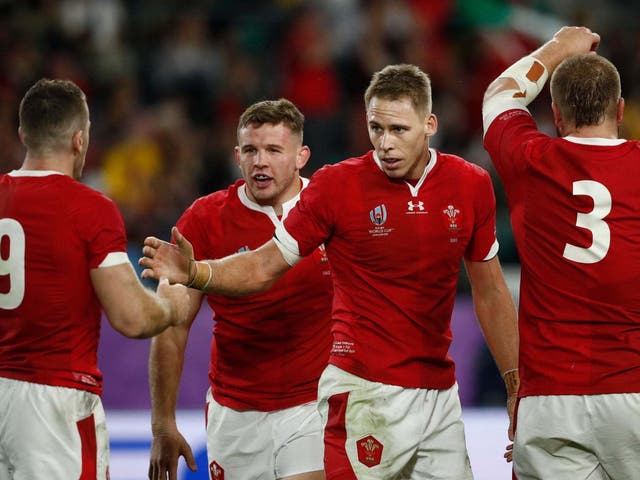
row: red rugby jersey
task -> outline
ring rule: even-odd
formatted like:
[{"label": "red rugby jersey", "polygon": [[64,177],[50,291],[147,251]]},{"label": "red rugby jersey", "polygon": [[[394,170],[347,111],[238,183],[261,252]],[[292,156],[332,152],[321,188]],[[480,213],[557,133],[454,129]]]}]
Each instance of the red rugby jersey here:
[{"label": "red rugby jersey", "polygon": [[302,193],[299,203],[284,222],[285,231],[278,231],[278,238],[286,247],[302,256],[307,255],[319,244],[325,243],[334,278],[333,341],[330,363],[365,379],[399,386],[441,389],[450,387],[455,382],[453,361],[447,353],[452,339],[450,325],[460,266],[463,256],[474,262],[492,258],[498,252],[495,231],[495,199],[490,178],[486,171],[454,155],[442,154],[431,148],[431,161],[415,187],[401,180],[390,179],[378,165],[372,152],[320,169]]},{"label": "red rugby jersey", "polygon": [[[318,378],[327,364],[330,345],[330,316],[332,296],[331,272],[324,250],[319,248],[276,282],[268,291],[241,297],[207,295],[207,301],[213,310],[215,322],[209,375],[213,395],[218,403],[232,408],[271,411],[302,404],[316,399]],[[273,237],[275,226],[281,222],[271,207],[261,207],[246,196],[244,181],[238,181],[226,190],[218,191],[195,201],[180,218],[177,227],[193,244],[196,258],[219,258],[239,252],[256,249]],[[283,204],[284,217],[297,201],[297,197]]]},{"label": "red rugby jersey", "polygon": [[101,309],[90,279],[90,269],[98,267],[110,253],[120,252],[126,256],[126,235],[120,212],[111,200],[68,176],[54,172],[30,171],[15,171],[0,177],[0,376],[37,383],[81,389],[100,394],[102,387],[102,375],[97,366],[97,351],[100,331]]},{"label": "red rugby jersey", "polygon": [[565,138],[550,137],[538,131],[535,122],[527,110],[508,105],[495,117],[486,131],[485,145],[504,183],[509,204],[513,229],[522,267],[519,312],[521,396],[557,394],[594,394],[640,392],[640,239],[640,199],[637,183],[640,173],[640,148],[637,142],[621,140]]}]

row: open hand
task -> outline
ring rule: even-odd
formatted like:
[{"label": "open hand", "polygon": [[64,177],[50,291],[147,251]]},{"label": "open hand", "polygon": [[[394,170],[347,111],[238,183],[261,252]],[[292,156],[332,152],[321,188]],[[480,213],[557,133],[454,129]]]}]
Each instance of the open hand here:
[{"label": "open hand", "polygon": [[193,248],[190,242],[180,233],[176,227],[172,227],[172,238],[176,244],[172,244],[154,237],[149,237],[145,238],[142,252],[144,256],[138,260],[138,264],[144,268],[141,274],[142,278],[149,278],[157,280],[165,277],[171,284],[178,283],[186,285],[192,280],[195,268],[193,252]]}]

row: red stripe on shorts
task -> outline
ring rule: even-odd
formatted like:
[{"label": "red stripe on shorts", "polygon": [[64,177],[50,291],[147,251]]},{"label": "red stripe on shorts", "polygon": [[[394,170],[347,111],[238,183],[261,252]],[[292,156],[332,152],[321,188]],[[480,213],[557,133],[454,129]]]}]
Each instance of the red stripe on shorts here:
[{"label": "red stripe on shorts", "polygon": [[326,480],[357,480],[346,451],[346,445],[347,437],[345,423],[345,419],[348,400],[349,392],[332,395],[328,400],[328,418],[324,433],[324,443],[325,447],[324,460]]},{"label": "red stripe on shorts", "polygon": [[82,471],[79,480],[95,480],[97,477],[97,442],[95,428],[95,422],[93,414],[88,417],[77,422],[77,428],[80,436],[81,446]]}]

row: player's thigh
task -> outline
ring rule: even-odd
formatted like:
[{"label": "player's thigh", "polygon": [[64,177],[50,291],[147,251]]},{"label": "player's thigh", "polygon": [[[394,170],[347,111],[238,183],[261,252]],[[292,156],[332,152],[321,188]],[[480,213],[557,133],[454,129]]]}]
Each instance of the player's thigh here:
[{"label": "player's thigh", "polygon": [[207,452],[209,467],[209,476],[213,480],[275,480],[274,452],[270,421],[267,413],[254,411],[239,411],[218,404],[209,393],[207,397]]},{"label": "player's thigh", "polygon": [[108,471],[109,449],[104,411],[98,395],[74,389],[48,386],[17,381],[7,413],[9,421],[3,432],[5,447],[5,454],[13,470],[13,480],[31,480],[35,478],[47,478],[53,480],[64,480],[74,478],[106,480]]},{"label": "player's thigh", "polygon": [[563,395],[561,396],[538,396],[521,398],[519,403],[516,434],[514,444],[514,470],[519,480],[549,479],[560,480],[598,479],[599,462],[593,451],[593,431],[584,396]]},{"label": "player's thigh", "polygon": [[423,412],[428,412],[428,419],[425,423],[423,435],[416,456],[415,463],[406,467],[401,478],[427,480],[471,480],[473,476],[466,446],[464,427],[461,416],[461,407],[456,383],[451,388],[444,390],[421,390],[416,405],[416,411]]},{"label": "player's thigh", "polygon": [[424,430],[425,422],[430,413],[423,410],[422,391],[418,389],[409,389],[368,381],[352,375],[330,365],[321,377],[319,391],[320,410],[325,426],[325,471],[328,480],[365,480],[394,479],[409,465],[413,464]]},{"label": "player's thigh", "polygon": [[640,477],[640,394],[634,393],[623,394],[595,395],[587,397],[592,418],[594,435],[596,443],[594,449],[603,468],[611,478],[618,479]]},{"label": "player's thigh", "polygon": [[324,454],[322,427],[317,402],[312,402],[268,414],[273,420],[273,435],[275,439],[275,467],[276,477],[280,479],[301,475],[303,480],[312,480],[316,478],[323,478],[323,452]]}]

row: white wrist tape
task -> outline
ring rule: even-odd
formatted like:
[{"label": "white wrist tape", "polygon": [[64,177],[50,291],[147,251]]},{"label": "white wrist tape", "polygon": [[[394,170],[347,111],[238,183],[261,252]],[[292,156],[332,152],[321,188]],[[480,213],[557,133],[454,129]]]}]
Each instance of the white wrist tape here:
[{"label": "white wrist tape", "polygon": [[520,90],[512,95],[514,99],[520,99],[525,107],[535,99],[542,89],[548,78],[548,72],[545,66],[538,60],[531,56],[526,56],[515,63],[504,71],[498,78],[510,78],[516,81]]}]

